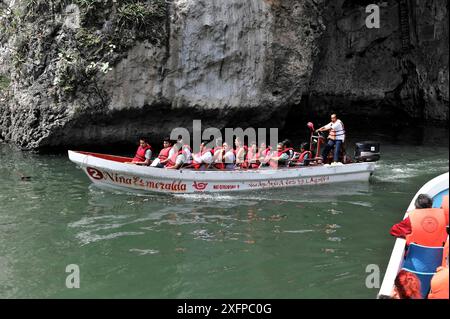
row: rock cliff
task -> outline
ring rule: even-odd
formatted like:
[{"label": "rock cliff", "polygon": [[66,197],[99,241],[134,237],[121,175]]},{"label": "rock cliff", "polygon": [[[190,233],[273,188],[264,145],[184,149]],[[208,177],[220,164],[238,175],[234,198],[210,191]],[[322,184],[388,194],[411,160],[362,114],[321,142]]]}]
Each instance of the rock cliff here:
[{"label": "rock cliff", "polygon": [[375,1],[313,0],[121,0],[12,0],[0,2],[0,139],[27,149],[130,143],[139,135],[149,135],[156,141],[175,127],[192,127],[192,119],[201,119],[203,127],[282,127],[290,114],[319,117],[334,110],[350,117],[372,116],[389,119],[392,115],[427,120],[448,120],[448,3],[442,0],[413,1],[415,0],[379,1],[381,22],[380,29],[368,29],[365,24],[366,6]]}]

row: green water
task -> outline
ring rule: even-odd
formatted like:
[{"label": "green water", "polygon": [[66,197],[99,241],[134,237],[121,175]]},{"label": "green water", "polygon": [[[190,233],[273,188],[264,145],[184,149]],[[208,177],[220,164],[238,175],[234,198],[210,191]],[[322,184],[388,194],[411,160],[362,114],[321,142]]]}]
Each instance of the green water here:
[{"label": "green water", "polygon": [[[389,226],[401,219],[413,195],[426,181],[449,170],[448,139],[429,142],[394,142],[386,135],[378,138],[382,143],[382,158],[370,183],[355,183],[215,196],[186,195],[176,196],[152,195],[148,196],[106,191],[93,187],[83,173],[63,155],[40,155],[18,152],[5,145],[0,146],[0,298],[375,298],[378,289],[366,289],[366,265],[378,264],[383,276],[395,240],[389,234]],[[66,289],[66,267],[74,263],[80,268],[80,289]],[[21,180],[20,175],[32,176],[30,180]]]}]

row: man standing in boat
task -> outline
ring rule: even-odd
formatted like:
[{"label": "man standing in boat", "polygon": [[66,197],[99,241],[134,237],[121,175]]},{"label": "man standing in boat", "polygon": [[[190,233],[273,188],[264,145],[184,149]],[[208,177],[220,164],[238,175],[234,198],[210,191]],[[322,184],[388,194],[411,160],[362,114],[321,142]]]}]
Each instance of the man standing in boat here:
[{"label": "man standing in boat", "polygon": [[339,156],[342,145],[345,140],[345,130],[344,125],[342,121],[338,119],[336,114],[332,114],[330,123],[316,130],[316,132],[330,131],[328,138],[328,141],[322,153],[322,160],[325,164],[329,153],[332,148],[335,147],[334,152],[334,156],[332,165],[338,164],[339,160]]}]

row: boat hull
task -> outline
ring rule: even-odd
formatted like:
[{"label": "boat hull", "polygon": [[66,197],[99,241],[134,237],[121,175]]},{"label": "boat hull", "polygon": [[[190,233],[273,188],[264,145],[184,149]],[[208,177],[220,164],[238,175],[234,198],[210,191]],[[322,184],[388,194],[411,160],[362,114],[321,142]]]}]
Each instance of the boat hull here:
[{"label": "boat hull", "polygon": [[375,168],[375,163],[357,163],[338,166],[316,166],[297,168],[224,171],[215,170],[211,171],[202,171],[182,169],[178,170],[171,170],[125,164],[77,152],[69,151],[69,159],[80,166],[94,184],[105,187],[143,192],[176,193],[201,193],[230,192],[303,186],[355,181],[368,181]]}]

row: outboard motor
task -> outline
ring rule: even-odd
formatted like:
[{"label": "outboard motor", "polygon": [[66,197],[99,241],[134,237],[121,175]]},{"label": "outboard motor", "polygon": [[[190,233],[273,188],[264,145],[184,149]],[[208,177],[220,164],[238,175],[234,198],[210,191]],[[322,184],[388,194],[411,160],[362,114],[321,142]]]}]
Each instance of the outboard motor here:
[{"label": "outboard motor", "polygon": [[379,160],[380,158],[380,143],[371,141],[363,141],[365,142],[360,142],[356,143],[355,156],[355,160],[358,162],[375,162]]}]

